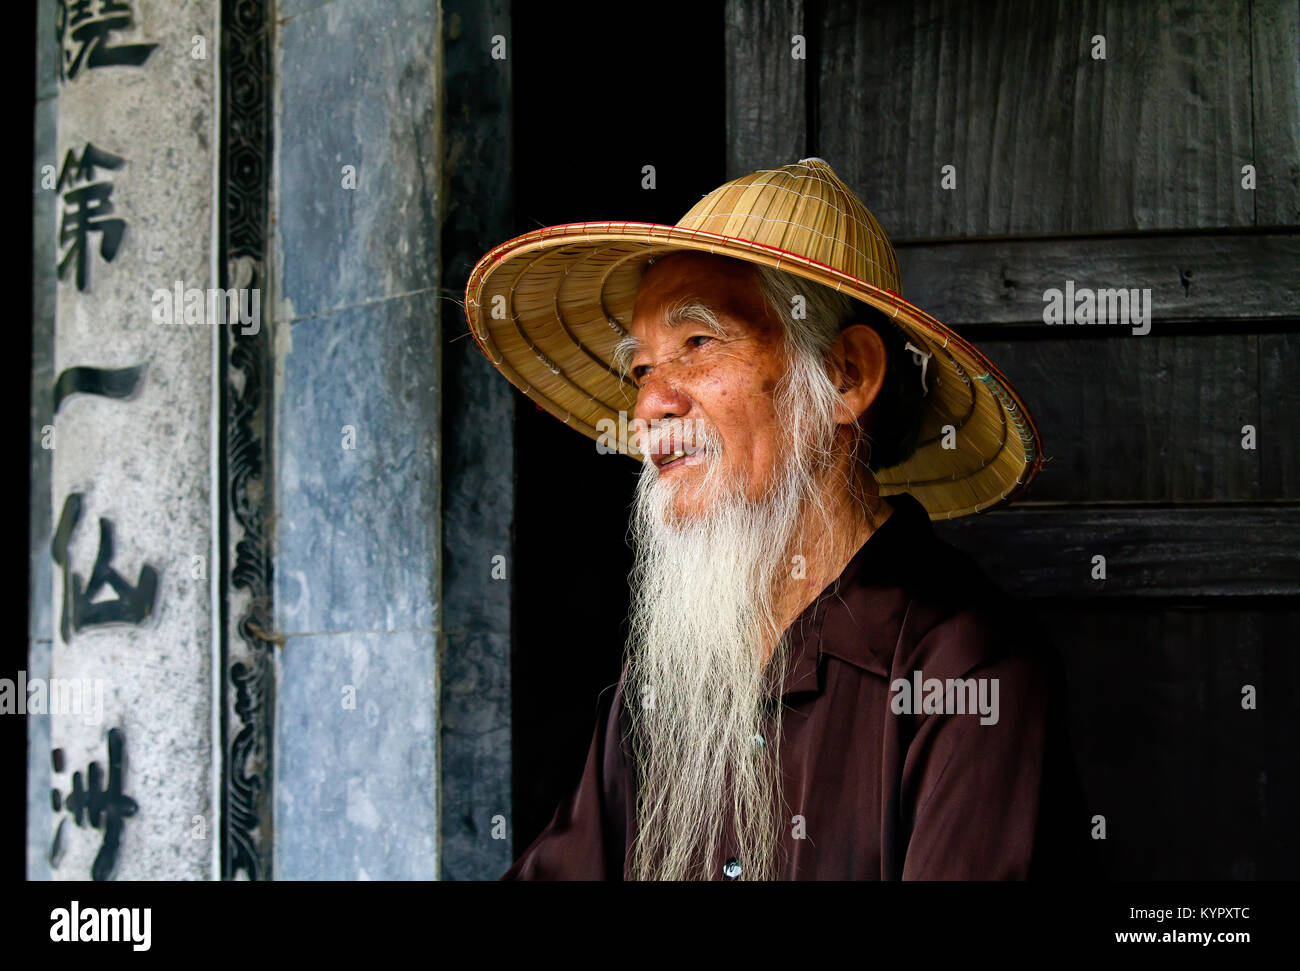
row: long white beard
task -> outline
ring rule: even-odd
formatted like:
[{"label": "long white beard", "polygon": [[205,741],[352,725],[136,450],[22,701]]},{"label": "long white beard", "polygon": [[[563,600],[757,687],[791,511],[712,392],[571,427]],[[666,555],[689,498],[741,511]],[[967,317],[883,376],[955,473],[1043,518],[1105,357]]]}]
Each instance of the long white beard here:
[{"label": "long white beard", "polygon": [[724,482],[713,453],[693,475],[704,475],[709,497],[704,515],[683,521],[672,512],[677,483],[647,466],[639,480],[631,528],[637,549],[633,573],[626,692],[638,773],[637,836],[627,876],[642,880],[712,879],[726,820],[732,821],[735,844],[726,848],[742,864],[741,880],[776,880],[784,868],[780,838],[786,815],[780,799],[779,774],[780,704],[763,706],[770,689],[782,683],[789,658],[774,604],[815,490],[818,468],[809,444],[791,443],[773,488],[760,501],[746,499],[742,483]]}]

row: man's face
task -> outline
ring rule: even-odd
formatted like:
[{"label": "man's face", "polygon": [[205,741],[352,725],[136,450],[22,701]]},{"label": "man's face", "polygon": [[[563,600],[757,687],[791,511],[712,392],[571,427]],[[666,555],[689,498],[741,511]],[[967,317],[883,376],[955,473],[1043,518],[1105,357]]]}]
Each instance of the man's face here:
[{"label": "man's face", "polygon": [[[689,456],[672,461],[671,453],[653,456],[655,468],[645,471],[675,485],[675,514],[692,519],[702,514],[709,499],[702,485],[709,460],[721,464],[713,473],[727,483],[744,483],[746,497],[756,500],[766,494],[774,482],[782,442],[781,427],[774,403],[774,391],[787,366],[781,325],[764,303],[751,269],[744,263],[710,254],[682,253],[662,258],[648,269],[640,283],[629,333],[641,342],[630,360],[629,373],[640,389],[633,416],[652,427],[669,419],[685,419],[688,446],[692,444],[691,429],[703,426],[721,446],[721,454],[703,461]],[[719,333],[701,318],[670,312],[683,301],[696,302],[712,309],[723,332]]]}]

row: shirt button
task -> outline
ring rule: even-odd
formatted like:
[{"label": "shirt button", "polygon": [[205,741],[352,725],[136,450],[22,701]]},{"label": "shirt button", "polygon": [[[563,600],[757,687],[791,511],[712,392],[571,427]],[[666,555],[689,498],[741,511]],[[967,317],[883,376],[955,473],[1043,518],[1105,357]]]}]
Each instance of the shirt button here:
[{"label": "shirt button", "polygon": [[734,857],[727,860],[723,868],[724,875],[729,879],[736,879],[742,873],[742,869],[738,860]]}]

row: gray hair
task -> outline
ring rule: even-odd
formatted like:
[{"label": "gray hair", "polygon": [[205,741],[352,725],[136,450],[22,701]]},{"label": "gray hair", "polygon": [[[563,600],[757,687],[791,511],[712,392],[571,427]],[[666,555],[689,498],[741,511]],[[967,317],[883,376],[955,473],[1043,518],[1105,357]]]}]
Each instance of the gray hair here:
[{"label": "gray hair", "polygon": [[[840,394],[829,374],[833,348],[841,330],[858,323],[871,327],[881,338],[886,350],[886,375],[873,407],[874,417],[869,428],[856,425],[853,460],[861,478],[899,463],[910,457],[918,442],[925,393],[919,369],[906,350],[907,336],[884,313],[869,305],[825,286],[764,265],[753,264],[756,281],[768,306],[783,325],[793,372],[804,372],[788,385],[814,397],[814,411],[823,422],[828,414],[833,416]],[[802,317],[795,317],[796,298],[802,298]],[[800,409],[788,408],[787,414],[798,414]]]}]

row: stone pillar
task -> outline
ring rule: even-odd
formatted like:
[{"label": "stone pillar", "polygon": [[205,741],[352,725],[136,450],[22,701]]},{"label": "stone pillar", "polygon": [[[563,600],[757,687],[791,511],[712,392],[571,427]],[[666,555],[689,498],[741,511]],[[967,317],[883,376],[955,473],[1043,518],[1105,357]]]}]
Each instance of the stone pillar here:
[{"label": "stone pillar", "polygon": [[[443,301],[443,550],[440,761],[441,769],[441,877],[454,880],[497,880],[513,863],[511,724],[511,593],[514,575],[514,388],[497,373],[472,340],[459,305]],[[486,248],[513,235],[512,63],[509,56],[513,42],[509,0],[444,0],[447,153],[449,191],[442,235],[445,293],[461,300],[469,273]]]},{"label": "stone pillar", "polygon": [[[29,603],[28,658],[25,673],[28,680],[48,680],[53,629],[51,618],[52,565],[49,545],[52,534],[50,466],[53,452],[51,400],[56,282],[56,249],[57,199],[52,172],[57,169],[56,142],[58,71],[55,19],[58,0],[38,0],[36,23],[35,147],[33,163],[33,237],[31,417],[29,520]],[[27,718],[27,834],[26,875],[28,880],[49,880],[50,753],[50,730],[48,714],[29,714]]]},{"label": "stone pillar", "polygon": [[[214,355],[225,318],[215,313],[207,290],[215,288],[214,211],[217,136],[218,6],[217,0],[128,0],[125,12],[104,13],[97,3],[59,7],[62,67],[57,103],[56,258],[59,262],[55,318],[52,474],[53,596],[51,672],[51,802],[31,826],[48,830],[55,879],[204,879],[216,876],[219,857],[214,668]],[[69,712],[52,712],[59,694]]]},{"label": "stone pillar", "polygon": [[438,873],[438,631],[439,614],[441,315],[454,306],[439,292],[441,52],[439,5],[425,0],[302,0],[282,3],[277,11],[275,147],[275,441],[274,614],[278,641],[274,761],[275,879],[435,879]]}]

